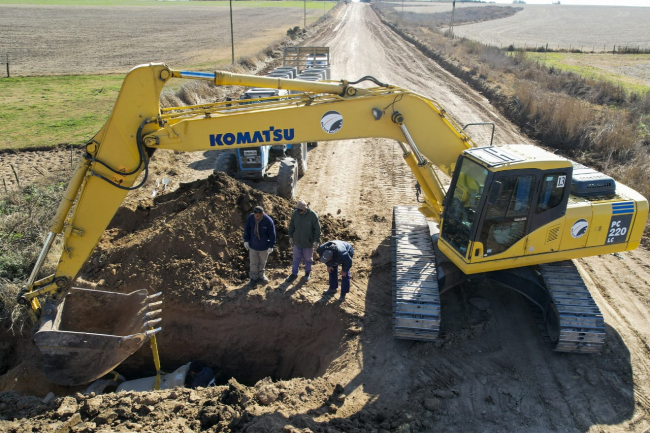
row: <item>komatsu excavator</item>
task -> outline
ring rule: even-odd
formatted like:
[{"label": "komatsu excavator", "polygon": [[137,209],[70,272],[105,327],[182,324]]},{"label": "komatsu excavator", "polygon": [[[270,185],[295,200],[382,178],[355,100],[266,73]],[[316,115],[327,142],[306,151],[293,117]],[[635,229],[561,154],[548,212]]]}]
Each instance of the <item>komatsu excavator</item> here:
[{"label": "komatsu excavator", "polygon": [[[94,138],[89,141],[51,225],[50,232],[25,289],[19,295],[19,301],[28,306],[40,323],[34,338],[44,357],[44,371],[49,379],[63,385],[85,384],[106,374],[156,334],[160,302],[143,290],[127,294],[71,287],[128,192],[146,183],[149,159],[155,150],[196,151],[243,148],[280,143],[320,142],[375,137],[397,140],[403,151],[403,157],[417,179],[423,197],[418,208],[394,207],[393,237],[393,329],[395,337],[429,341],[437,337],[440,323],[440,294],[469,278],[491,278],[521,293],[535,308],[544,339],[553,350],[565,352],[595,352],[604,344],[604,320],[571,259],[633,250],[639,245],[648,214],[648,202],[640,194],[606,176],[531,145],[477,146],[437,103],[415,93],[365,77],[356,82],[315,82],[217,72],[209,73],[172,70],[161,62],[136,67],[127,74],[110,118]],[[208,80],[216,85],[235,85],[295,90],[303,93],[261,99],[260,104],[240,104],[234,101],[161,109],[159,103],[162,87],[172,78]],[[63,251],[54,275],[35,280],[55,236],[63,232]],[[452,178],[447,191],[440,173]],[[374,83],[366,89],[354,85],[363,81]]]}]

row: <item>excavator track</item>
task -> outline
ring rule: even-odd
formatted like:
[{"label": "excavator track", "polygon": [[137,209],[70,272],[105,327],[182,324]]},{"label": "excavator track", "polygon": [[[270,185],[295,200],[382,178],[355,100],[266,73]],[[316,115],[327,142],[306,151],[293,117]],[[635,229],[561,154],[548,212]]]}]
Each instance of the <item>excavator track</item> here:
[{"label": "excavator track", "polygon": [[543,335],[554,351],[574,353],[595,353],[601,350],[605,341],[605,323],[599,308],[593,299],[574,263],[571,260],[539,265],[542,277],[551,297],[558,314],[559,322],[557,329],[549,330],[549,335]]},{"label": "excavator track", "polygon": [[393,229],[391,241],[392,256],[393,298],[393,338],[412,340],[431,341],[438,337],[440,325],[440,302],[434,249],[426,220],[416,207],[395,206],[393,216]]}]

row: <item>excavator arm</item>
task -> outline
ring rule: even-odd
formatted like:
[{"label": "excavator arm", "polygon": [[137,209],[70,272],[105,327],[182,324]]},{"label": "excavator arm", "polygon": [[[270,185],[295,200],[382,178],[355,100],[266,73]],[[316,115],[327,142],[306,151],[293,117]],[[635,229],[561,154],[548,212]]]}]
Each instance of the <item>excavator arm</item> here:
[{"label": "excavator arm", "polygon": [[[403,89],[379,83],[371,77],[365,77],[378,87],[358,88],[347,82],[313,82],[233,74],[224,72],[204,73],[170,70],[164,63],[137,66],[127,74],[112,113],[104,126],[88,144],[51,225],[49,235],[26,287],[19,296],[19,302],[28,306],[41,323],[34,339],[44,355],[44,371],[50,380],[67,386],[87,383],[109,372],[161,329],[156,327],[160,302],[143,290],[127,294],[73,288],[72,283],[98,243],[103,233],[130,190],[135,189],[146,182],[149,157],[157,149],[189,151],[253,147],[263,145],[378,137],[397,140],[425,195],[420,211],[431,219],[440,220],[445,192],[433,166],[450,176],[461,152],[475,145],[435,102]],[[280,88],[301,92],[288,96],[265,98],[257,104],[246,105],[228,102],[162,109],[159,104],[161,89],[172,77],[209,80],[216,85],[235,85]],[[55,237],[63,232],[63,251],[54,274],[36,282],[36,277]]]}]

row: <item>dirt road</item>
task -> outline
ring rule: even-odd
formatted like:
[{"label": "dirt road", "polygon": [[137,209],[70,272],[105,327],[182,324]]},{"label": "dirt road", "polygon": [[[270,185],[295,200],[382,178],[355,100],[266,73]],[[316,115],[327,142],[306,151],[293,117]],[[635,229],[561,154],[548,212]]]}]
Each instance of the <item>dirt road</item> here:
[{"label": "dirt road", "polygon": [[[491,284],[467,284],[442,295],[442,335],[437,343],[417,343],[393,340],[391,330],[391,293],[390,234],[393,205],[415,205],[414,180],[402,160],[397,144],[385,140],[363,139],[350,142],[323,143],[309,152],[309,172],[299,181],[299,193],[320,215],[330,213],[346,220],[360,239],[356,241],[351,294],[341,306],[317,301],[326,286],[326,272],[317,265],[313,280],[286,292],[282,272],[272,272],[269,292],[255,295],[255,311],[262,311],[266,302],[282,318],[278,302],[284,296],[291,296],[291,304],[311,307],[297,315],[310,324],[307,316],[326,313],[331,325],[321,321],[322,332],[337,333],[344,319],[333,313],[334,308],[357,321],[351,338],[342,339],[334,357],[331,352],[318,359],[318,375],[303,383],[299,378],[280,386],[286,396],[267,411],[257,424],[245,431],[280,431],[289,421],[318,430],[368,431],[381,429],[398,431],[644,431],[650,428],[650,391],[648,383],[650,346],[648,283],[650,279],[650,254],[644,250],[577,261],[607,323],[607,343],[602,353],[594,356],[558,354],[547,350],[521,296]],[[496,124],[496,144],[529,142],[481,96],[443,70],[380,23],[368,5],[353,2],[342,9],[324,33],[304,45],[329,45],[333,54],[333,78],[358,79],[366,74],[435,99],[461,124],[490,120]],[[205,412],[198,406],[209,390],[179,407],[174,401],[156,407],[165,413],[164,425],[178,425]],[[316,399],[336,384],[342,384],[334,409]],[[475,131],[476,142],[487,144],[489,131]],[[137,419],[139,424],[157,421],[153,415]],[[248,308],[235,298],[244,318]],[[209,321],[210,309],[201,312],[202,320]],[[181,398],[181,392],[163,398]],[[269,333],[272,326],[259,327]],[[280,345],[283,336],[273,341]]]},{"label": "dirt road", "polygon": [[[461,431],[529,431],[644,430],[649,427],[648,348],[650,333],[647,296],[650,277],[650,256],[644,251],[590,258],[577,261],[593,283],[589,285],[607,322],[607,348],[597,357],[551,353],[541,341],[524,301],[516,294],[492,285],[468,285],[443,296],[442,344],[437,345],[396,341],[391,338],[389,240],[392,204],[414,204],[413,181],[404,166],[394,143],[383,140],[358,140],[352,143],[336,143],[318,148],[310,161],[311,169],[299,186],[300,190],[316,209],[340,213],[353,221],[363,240],[356,248],[366,254],[378,247],[381,255],[360,266],[370,270],[367,282],[358,280],[350,305],[365,312],[365,330],[359,345],[344,355],[330,371],[353,397],[344,404],[345,414],[353,414],[365,405],[404,405],[404,411],[421,412],[423,399],[436,395],[435,390],[454,390],[454,398],[441,399],[441,411],[427,419],[433,429]],[[369,7],[354,2],[344,13],[344,20],[317,42],[329,45],[334,54],[333,76],[355,80],[367,74],[437,100],[461,124],[493,121],[496,125],[495,143],[530,143],[487,100],[441,68],[381,24]],[[482,312],[467,302],[475,297],[488,300],[489,308]],[[489,143],[489,129],[470,132],[480,144]]]}]

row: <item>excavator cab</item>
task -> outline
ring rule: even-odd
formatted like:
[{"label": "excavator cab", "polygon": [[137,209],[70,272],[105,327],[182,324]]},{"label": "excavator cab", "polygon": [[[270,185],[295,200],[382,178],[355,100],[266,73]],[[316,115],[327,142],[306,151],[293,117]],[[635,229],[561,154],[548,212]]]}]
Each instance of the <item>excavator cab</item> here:
[{"label": "excavator cab", "polygon": [[[504,257],[520,257],[526,255],[523,239],[536,229],[561,218],[566,214],[573,168],[569,160],[565,160],[565,164],[550,164],[549,169],[527,168],[526,159],[500,148],[480,148],[467,151],[460,157],[448,194],[441,236],[467,263],[478,263]],[[540,248],[529,252],[541,252]]]}]

